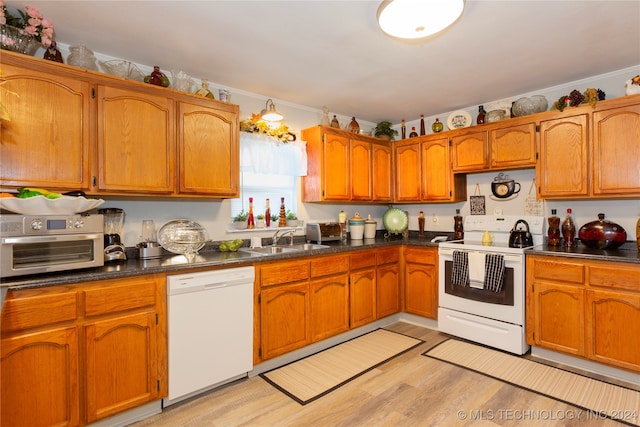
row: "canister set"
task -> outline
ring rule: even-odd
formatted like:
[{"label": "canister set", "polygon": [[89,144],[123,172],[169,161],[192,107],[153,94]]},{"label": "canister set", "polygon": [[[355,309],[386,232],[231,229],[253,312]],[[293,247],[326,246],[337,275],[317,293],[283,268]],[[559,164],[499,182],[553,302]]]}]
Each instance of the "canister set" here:
[{"label": "canister set", "polygon": [[368,215],[367,219],[362,218],[358,212],[356,212],[353,218],[348,220],[350,236],[351,240],[374,239],[376,235],[377,226],[377,222],[371,218],[371,215]]}]

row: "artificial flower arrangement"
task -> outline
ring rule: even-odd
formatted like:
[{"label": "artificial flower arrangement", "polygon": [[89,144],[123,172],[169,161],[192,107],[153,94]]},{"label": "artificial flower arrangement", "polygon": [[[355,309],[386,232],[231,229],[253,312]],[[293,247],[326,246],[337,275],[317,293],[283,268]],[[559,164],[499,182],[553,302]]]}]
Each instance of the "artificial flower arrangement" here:
[{"label": "artificial flower arrangement", "polygon": [[581,93],[577,90],[573,90],[569,95],[562,96],[553,104],[552,109],[563,111],[567,106],[576,107],[582,104],[589,103],[594,109],[597,101],[605,100],[606,94],[601,89],[589,88],[583,93]]},{"label": "artificial flower arrangement", "polygon": [[[20,16],[17,17],[8,12],[6,5],[4,0],[0,0],[0,24],[12,26],[21,29],[22,34],[27,34],[32,36],[45,47],[50,47],[54,39],[54,29],[53,25],[49,19],[43,18],[38,8],[27,5],[24,6],[24,11],[18,10]],[[3,44],[9,44],[11,40],[3,40]]]},{"label": "artificial flower arrangement", "polygon": [[252,133],[258,133],[265,134],[285,143],[296,140],[295,134],[289,132],[289,128],[284,122],[280,122],[275,125],[271,122],[267,122],[261,119],[260,114],[252,114],[252,118],[240,121],[240,131]]}]

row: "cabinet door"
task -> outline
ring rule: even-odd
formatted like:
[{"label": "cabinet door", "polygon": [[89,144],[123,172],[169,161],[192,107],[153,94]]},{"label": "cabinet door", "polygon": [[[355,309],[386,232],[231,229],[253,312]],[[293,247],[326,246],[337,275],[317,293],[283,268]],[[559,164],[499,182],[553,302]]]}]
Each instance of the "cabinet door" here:
[{"label": "cabinet door", "polygon": [[100,191],[117,192],[172,193],[175,189],[175,155],[174,104],[170,99],[129,90],[99,85],[98,90],[98,121],[97,125],[98,165],[99,170],[97,186]]},{"label": "cabinet door", "polygon": [[85,402],[87,422],[92,422],[157,399],[159,395],[156,331],[156,311],[146,311],[87,323],[84,327],[85,349],[86,355]]},{"label": "cabinet door", "polygon": [[598,111],[593,114],[594,124],[593,147],[593,191],[594,195],[611,196],[617,195],[624,196],[640,196],[640,105],[634,105],[607,110]]},{"label": "cabinet door", "polygon": [[405,306],[406,312],[430,318],[437,319],[437,270],[435,266],[412,264],[407,263],[405,267]]},{"label": "cabinet door", "polygon": [[490,147],[491,145],[490,166],[493,169],[501,169],[531,167],[535,167],[536,141],[535,123],[529,123],[521,125],[495,129],[490,130]]},{"label": "cabinet door", "polygon": [[474,171],[482,171],[486,169],[488,165],[488,144],[486,131],[480,131],[452,137],[452,151],[453,171],[459,172]]},{"label": "cabinet door", "polygon": [[376,272],[374,268],[353,272],[350,276],[350,289],[351,327],[354,328],[371,322],[376,319]]},{"label": "cabinet door", "polygon": [[3,89],[0,93],[0,102],[6,107],[11,121],[2,121],[0,135],[0,185],[20,187],[26,186],[56,189],[90,189],[90,171],[89,150],[91,121],[90,106],[91,94],[89,84],[74,78],[35,71],[7,64],[2,64]]},{"label": "cabinet door", "polygon": [[349,329],[349,286],[347,273],[322,279],[318,279],[310,281],[310,324],[312,339],[313,342],[319,341],[328,337],[333,336],[346,331]]},{"label": "cabinet door", "polygon": [[426,141],[421,144],[421,154],[422,200],[429,201],[443,200],[447,201],[452,198],[451,185],[452,175],[449,154],[449,144],[447,138],[430,141]]},{"label": "cabinet door", "polygon": [[79,424],[79,381],[78,336],[76,326],[71,326],[32,333],[28,333],[1,340],[1,374],[0,390],[2,398],[0,400],[0,423],[3,427],[42,426],[75,426]]},{"label": "cabinet door", "polygon": [[400,311],[399,277],[399,266],[396,264],[388,264],[390,265],[378,266],[376,274],[376,318],[382,318],[394,314]]},{"label": "cabinet door", "polygon": [[622,368],[640,372],[640,295],[620,292],[593,290],[587,290],[587,328],[587,357],[593,360]]},{"label": "cabinet door", "polygon": [[372,200],[372,144],[368,142],[350,139],[350,163],[351,199],[361,201]]},{"label": "cabinet door", "polygon": [[372,144],[373,150],[372,171],[373,189],[373,193],[372,197],[374,201],[392,201],[392,179],[392,160],[391,147],[387,145],[376,144]]},{"label": "cabinet door", "polygon": [[588,182],[588,114],[580,115],[551,120],[541,121],[540,129],[539,161],[536,168],[536,180],[539,186],[538,191],[541,198],[558,198],[572,196],[585,196],[589,195]]},{"label": "cabinet door", "polygon": [[584,317],[584,291],[583,287],[542,282],[534,282],[533,303],[534,311],[533,339],[535,344],[550,349],[578,356],[585,356]]},{"label": "cabinet door", "polygon": [[395,200],[399,202],[404,201],[421,201],[421,177],[420,154],[420,145],[418,141],[412,144],[394,146],[395,156]]},{"label": "cabinet door", "polygon": [[291,351],[309,344],[311,336],[309,329],[309,293],[308,282],[279,286],[261,290],[261,354],[263,360]]},{"label": "cabinet door", "polygon": [[217,109],[213,107],[209,108],[204,106],[180,102],[178,106],[178,130],[179,175],[178,186],[179,192],[185,194],[199,194],[224,197],[237,197],[239,193],[239,150],[238,119],[237,114]]},{"label": "cabinet door", "polygon": [[350,148],[349,139],[343,136],[326,133],[324,137],[323,149],[324,149],[323,157],[324,161],[323,169],[324,181],[324,200],[337,200],[348,201],[351,197],[351,190],[350,179],[351,175],[350,168]]}]

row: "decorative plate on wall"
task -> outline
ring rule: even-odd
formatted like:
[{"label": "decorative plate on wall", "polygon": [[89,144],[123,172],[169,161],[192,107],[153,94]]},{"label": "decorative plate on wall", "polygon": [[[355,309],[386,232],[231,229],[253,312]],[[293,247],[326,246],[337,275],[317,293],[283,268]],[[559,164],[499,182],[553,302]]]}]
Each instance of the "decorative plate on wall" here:
[{"label": "decorative plate on wall", "polygon": [[450,130],[467,127],[471,126],[472,122],[472,119],[469,113],[463,110],[458,110],[450,114],[447,120],[447,125]]}]

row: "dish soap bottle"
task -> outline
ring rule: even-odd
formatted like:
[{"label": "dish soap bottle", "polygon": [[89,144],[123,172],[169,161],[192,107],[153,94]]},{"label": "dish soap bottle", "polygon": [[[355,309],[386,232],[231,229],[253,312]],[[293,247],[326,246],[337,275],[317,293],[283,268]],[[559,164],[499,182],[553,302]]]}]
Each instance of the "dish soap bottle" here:
[{"label": "dish soap bottle", "polygon": [[463,222],[463,218],[460,214],[460,209],[456,209],[456,214],[454,217],[454,235],[457,240],[465,238],[464,237]]},{"label": "dish soap bottle", "polygon": [[548,218],[548,245],[553,247],[557,247],[560,242],[560,218],[556,216],[556,209],[551,209],[552,216]]},{"label": "dish soap bottle", "polygon": [[569,248],[575,247],[575,240],[576,230],[575,225],[571,216],[572,211],[569,207],[567,210],[567,215],[562,225],[562,229],[563,241],[564,247]]},{"label": "dish soap bottle", "polygon": [[492,238],[491,234],[487,231],[485,230],[482,236],[482,245],[487,246],[491,246],[492,244]]}]

